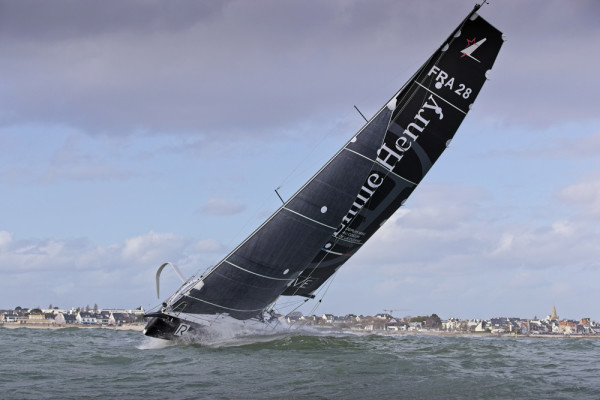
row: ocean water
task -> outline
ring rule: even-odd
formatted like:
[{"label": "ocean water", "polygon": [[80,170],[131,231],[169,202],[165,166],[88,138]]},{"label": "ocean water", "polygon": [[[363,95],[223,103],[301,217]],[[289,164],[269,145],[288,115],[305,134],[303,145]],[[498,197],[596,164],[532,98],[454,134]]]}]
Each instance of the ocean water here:
[{"label": "ocean water", "polygon": [[30,329],[9,329],[0,327],[0,399],[353,399],[506,399],[525,398],[562,399],[600,399],[600,339],[570,338],[482,337],[414,335],[362,335],[304,330],[232,339],[220,344],[172,343],[145,337],[142,332],[69,328],[54,330]]}]

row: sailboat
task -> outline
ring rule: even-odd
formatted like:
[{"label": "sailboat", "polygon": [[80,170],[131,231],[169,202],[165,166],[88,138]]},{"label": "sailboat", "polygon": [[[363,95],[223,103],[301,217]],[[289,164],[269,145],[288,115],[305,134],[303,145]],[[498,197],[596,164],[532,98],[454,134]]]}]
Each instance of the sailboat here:
[{"label": "sailboat", "polygon": [[[307,299],[314,298],[316,292],[404,203],[449,144],[487,79],[504,40],[503,34],[477,13],[481,5],[476,6],[442,44],[399,91],[304,185],[256,230],[208,272],[197,278],[190,278],[156,310],[145,315],[149,319],[144,331],[145,335],[171,340],[191,335],[201,335],[217,327],[239,325],[249,327],[274,325],[273,306],[280,296],[301,296]],[[170,263],[164,263],[157,272],[157,291],[160,272]]]}]

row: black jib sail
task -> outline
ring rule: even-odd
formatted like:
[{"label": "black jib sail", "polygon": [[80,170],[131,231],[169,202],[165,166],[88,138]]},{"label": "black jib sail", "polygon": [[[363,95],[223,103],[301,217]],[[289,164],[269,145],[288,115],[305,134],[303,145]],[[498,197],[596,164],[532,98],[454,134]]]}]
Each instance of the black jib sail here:
[{"label": "black jib sail", "polygon": [[168,316],[185,319],[184,315],[203,314],[224,314],[243,320],[261,316],[281,295],[313,297],[315,291],[373,235],[379,228],[406,200],[447,146],[473,103],[485,81],[503,42],[501,33],[476,13],[477,5],[442,45],[405,85],[323,168],[249,237],[204,276],[180,289],[155,317],[160,318]]}]

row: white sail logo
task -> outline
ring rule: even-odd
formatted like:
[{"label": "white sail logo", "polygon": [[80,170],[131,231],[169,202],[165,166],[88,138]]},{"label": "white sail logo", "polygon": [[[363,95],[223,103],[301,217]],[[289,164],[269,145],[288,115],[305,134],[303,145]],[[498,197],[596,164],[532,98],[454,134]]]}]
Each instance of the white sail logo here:
[{"label": "white sail logo", "polygon": [[486,38],[481,39],[480,41],[476,42],[476,38],[470,39],[472,40],[467,39],[467,46],[465,49],[461,50],[462,56],[461,54],[461,58],[465,56],[465,55],[473,59],[478,62],[480,62],[479,60],[472,56],[472,53],[480,47],[486,40]]},{"label": "white sail logo", "polygon": [[377,152],[377,157],[376,161],[390,171],[393,171],[398,161],[403,157],[405,152],[409,150],[414,142],[418,140],[419,134],[430,124],[430,119],[425,119],[421,114],[428,110],[433,110],[440,120],[443,119],[443,110],[437,103],[433,95],[429,95],[426,101],[414,117],[414,122],[410,123],[403,132],[401,136],[396,140],[394,148],[389,147],[385,141],[382,146]]}]

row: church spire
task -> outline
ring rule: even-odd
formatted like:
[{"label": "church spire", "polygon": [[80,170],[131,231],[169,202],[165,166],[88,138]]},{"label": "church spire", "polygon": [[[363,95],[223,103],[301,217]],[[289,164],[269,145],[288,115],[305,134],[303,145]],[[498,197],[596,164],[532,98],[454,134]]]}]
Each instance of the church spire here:
[{"label": "church spire", "polygon": [[553,306],[552,313],[550,317],[551,320],[557,320],[559,319],[557,314],[556,311],[554,304]]}]

